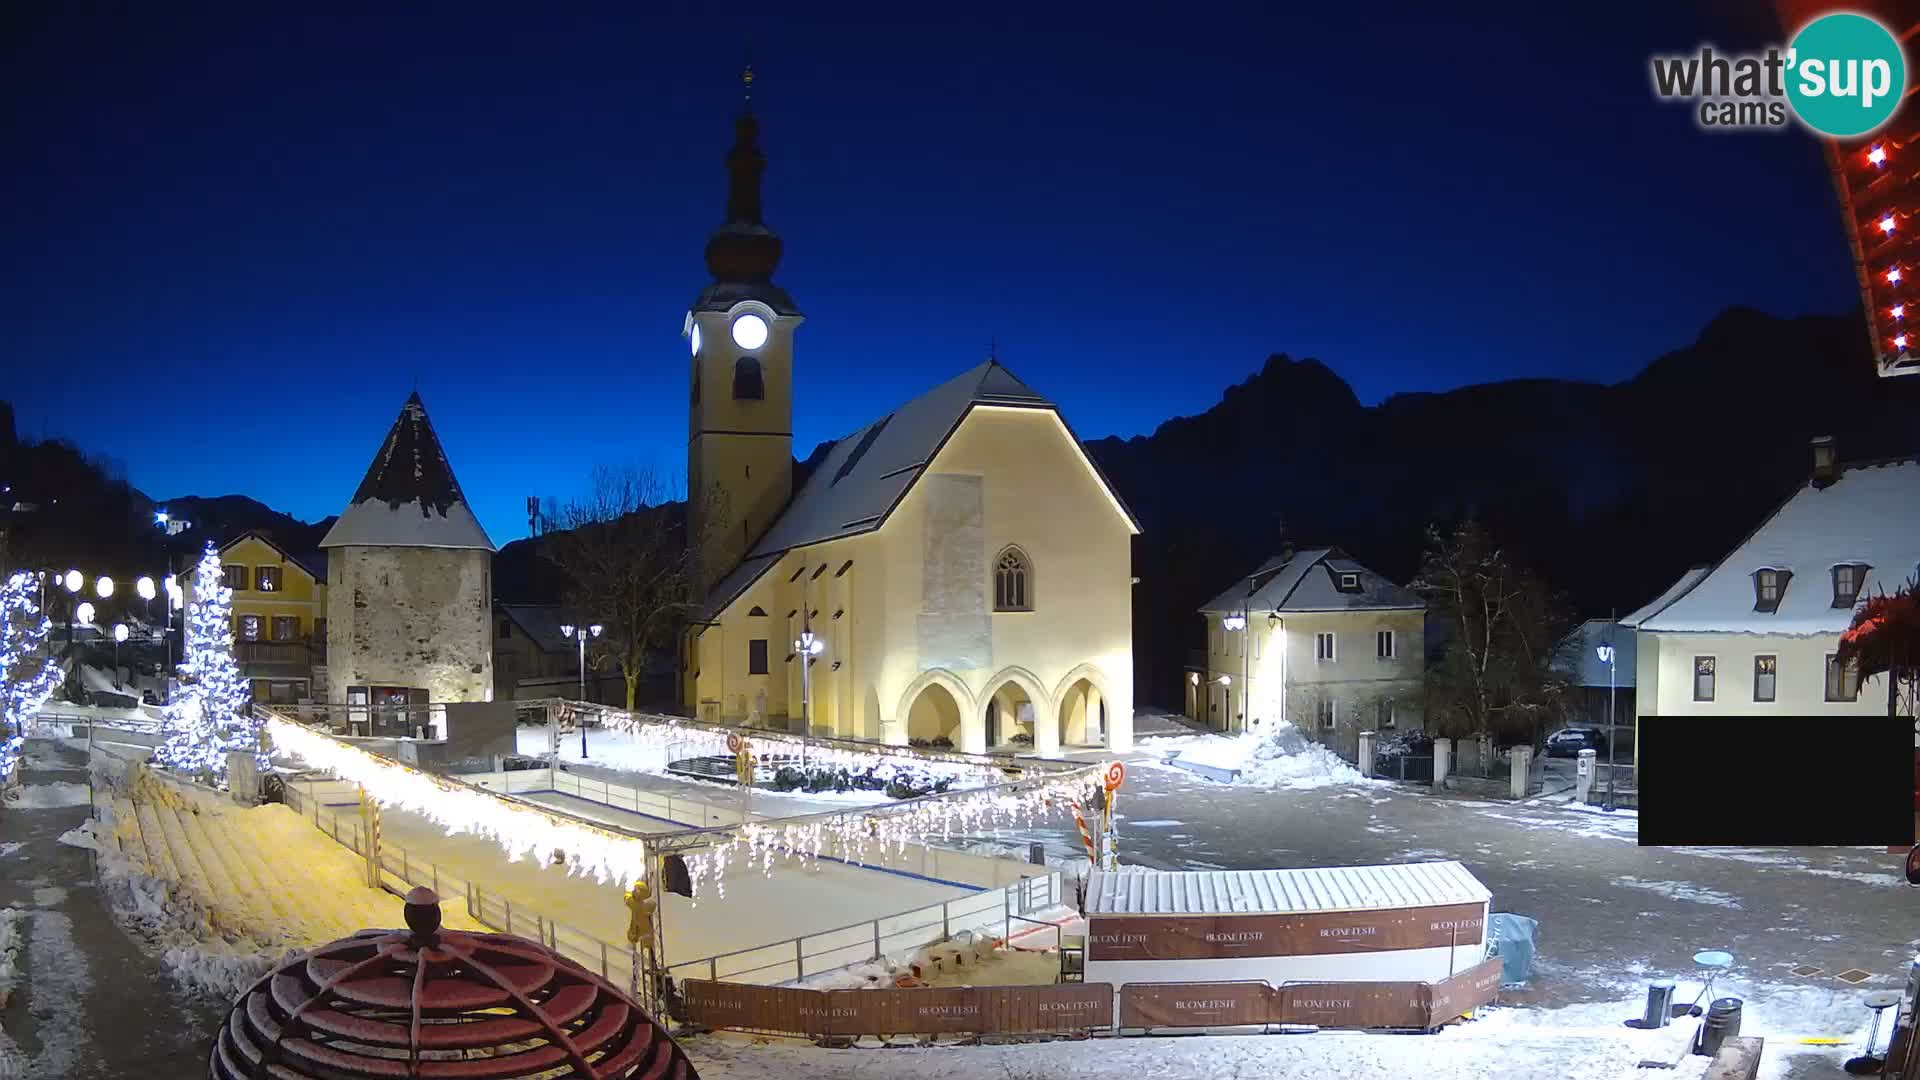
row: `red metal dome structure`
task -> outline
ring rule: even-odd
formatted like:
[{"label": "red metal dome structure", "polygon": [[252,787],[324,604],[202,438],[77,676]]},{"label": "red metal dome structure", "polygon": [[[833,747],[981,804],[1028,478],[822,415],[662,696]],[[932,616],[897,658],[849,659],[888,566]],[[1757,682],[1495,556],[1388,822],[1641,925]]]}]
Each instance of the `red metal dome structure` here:
[{"label": "red metal dome structure", "polygon": [[344,1080],[577,1078],[595,1080],[698,1080],[682,1049],[638,1005],[609,982],[543,947],[513,935],[441,931],[438,898],[430,888],[410,891],[404,910],[409,930],[369,930],[310,952],[263,977],[236,1000],[210,1055],[213,1080]]}]

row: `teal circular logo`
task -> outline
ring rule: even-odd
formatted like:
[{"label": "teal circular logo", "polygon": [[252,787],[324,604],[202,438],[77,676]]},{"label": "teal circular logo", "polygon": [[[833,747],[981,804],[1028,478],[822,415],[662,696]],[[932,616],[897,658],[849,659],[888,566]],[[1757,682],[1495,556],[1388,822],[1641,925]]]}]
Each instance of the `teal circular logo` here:
[{"label": "teal circular logo", "polygon": [[1801,29],[1789,45],[1787,95],[1792,108],[1803,122],[1820,134],[1840,138],[1863,135],[1877,129],[1891,117],[1904,96],[1907,69],[1899,42],[1883,25],[1868,17],[1852,13],[1835,13],[1816,18]]}]

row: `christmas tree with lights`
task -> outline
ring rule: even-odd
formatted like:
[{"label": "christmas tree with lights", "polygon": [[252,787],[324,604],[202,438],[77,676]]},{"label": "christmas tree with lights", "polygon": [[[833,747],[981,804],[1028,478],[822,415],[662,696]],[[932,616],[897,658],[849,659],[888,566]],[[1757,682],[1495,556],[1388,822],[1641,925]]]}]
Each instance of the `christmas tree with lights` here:
[{"label": "christmas tree with lights", "polygon": [[35,600],[38,584],[34,574],[18,572],[10,576],[0,588],[0,784],[4,784],[13,773],[23,745],[27,721],[33,716],[61,682],[64,674],[49,652],[42,651],[52,625]]},{"label": "christmas tree with lights", "polygon": [[221,582],[223,570],[217,550],[209,542],[195,571],[194,601],[189,606],[185,627],[185,660],[180,669],[182,693],[167,709],[163,742],[154,755],[160,764],[179,771],[220,776],[226,772],[226,753],[231,750],[250,751],[264,768],[266,760],[259,724],[251,715],[248,686],[233,655],[232,589]]}]

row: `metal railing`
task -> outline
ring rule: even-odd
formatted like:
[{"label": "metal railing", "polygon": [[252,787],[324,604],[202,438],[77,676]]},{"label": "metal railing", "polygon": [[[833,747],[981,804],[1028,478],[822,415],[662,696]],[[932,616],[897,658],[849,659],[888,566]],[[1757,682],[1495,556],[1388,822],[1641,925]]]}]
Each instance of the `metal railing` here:
[{"label": "metal railing", "polygon": [[1025,878],[1018,883],[894,914],[762,945],[668,965],[664,971],[676,979],[697,978],[780,985],[901,954],[950,939],[959,933],[998,930],[998,941],[1009,941],[1014,921],[1049,926],[1015,913],[1035,911],[1058,904],[1061,884],[1058,872]]}]

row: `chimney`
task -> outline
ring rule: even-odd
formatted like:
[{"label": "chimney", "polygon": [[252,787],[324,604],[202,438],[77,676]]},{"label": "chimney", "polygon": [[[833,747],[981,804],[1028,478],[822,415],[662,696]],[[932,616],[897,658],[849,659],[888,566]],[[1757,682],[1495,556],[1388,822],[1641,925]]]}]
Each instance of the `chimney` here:
[{"label": "chimney", "polygon": [[1295,553],[1294,545],[1290,542],[1285,542],[1282,546],[1280,557],[1283,564],[1290,561],[1293,557]]},{"label": "chimney", "polygon": [[1813,462],[1812,477],[1812,485],[1816,488],[1824,488],[1834,483],[1838,477],[1837,450],[1834,437],[1829,434],[1812,438],[1811,445]]}]

